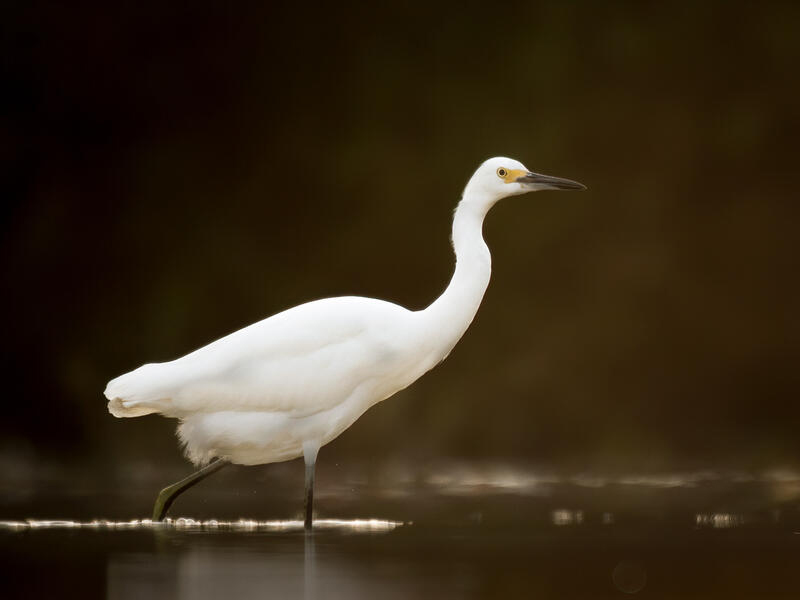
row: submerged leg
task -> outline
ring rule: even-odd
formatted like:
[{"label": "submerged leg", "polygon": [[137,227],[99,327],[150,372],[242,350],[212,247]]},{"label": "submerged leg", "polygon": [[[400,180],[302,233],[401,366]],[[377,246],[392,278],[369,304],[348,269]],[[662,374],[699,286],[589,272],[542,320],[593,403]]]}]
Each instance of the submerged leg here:
[{"label": "submerged leg", "polygon": [[215,459],[215,460],[184,479],[166,487],[160,491],[154,506],[152,518],[153,521],[162,521],[177,496],[230,463],[223,459]]},{"label": "submerged leg", "polygon": [[305,468],[305,477],[304,518],[304,526],[306,530],[311,530],[313,525],[313,503],[315,470],[315,466],[319,445],[318,443],[307,442],[303,444]]}]

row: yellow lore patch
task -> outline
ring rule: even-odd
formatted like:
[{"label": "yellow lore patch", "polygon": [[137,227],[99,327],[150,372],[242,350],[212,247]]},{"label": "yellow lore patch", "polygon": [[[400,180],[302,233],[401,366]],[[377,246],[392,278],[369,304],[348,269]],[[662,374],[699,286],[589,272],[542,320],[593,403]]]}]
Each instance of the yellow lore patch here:
[{"label": "yellow lore patch", "polygon": [[497,175],[507,184],[513,183],[520,177],[527,175],[527,171],[519,169],[508,169],[504,167],[499,167],[497,170]]}]

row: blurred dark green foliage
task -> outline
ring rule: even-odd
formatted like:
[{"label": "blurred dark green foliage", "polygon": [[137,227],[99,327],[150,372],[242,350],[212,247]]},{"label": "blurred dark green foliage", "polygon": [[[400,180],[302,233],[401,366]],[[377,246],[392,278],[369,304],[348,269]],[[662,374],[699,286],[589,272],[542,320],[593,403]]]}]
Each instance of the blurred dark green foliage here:
[{"label": "blurred dark green foliage", "polygon": [[507,200],[491,213],[485,231],[494,259],[493,280],[475,323],[447,362],[411,388],[373,409],[323,453],[333,457],[501,459],[565,469],[659,469],[722,465],[751,469],[797,463],[800,444],[797,200],[799,5],[732,3],[464,3],[358,7],[197,2],[187,5],[48,6],[11,2],[0,25],[0,133],[5,379],[0,435],[6,447],[28,446],[41,457],[72,455],[114,465],[130,460],[175,463],[181,460],[170,421],[154,417],[119,422],[105,412],[104,382],[143,363],[171,359],[251,322],[303,301],[342,294],[376,296],[421,309],[441,293],[451,273],[450,218],[464,183],[480,161],[495,154],[509,155],[542,172],[577,179],[590,187],[583,195],[546,193]]}]

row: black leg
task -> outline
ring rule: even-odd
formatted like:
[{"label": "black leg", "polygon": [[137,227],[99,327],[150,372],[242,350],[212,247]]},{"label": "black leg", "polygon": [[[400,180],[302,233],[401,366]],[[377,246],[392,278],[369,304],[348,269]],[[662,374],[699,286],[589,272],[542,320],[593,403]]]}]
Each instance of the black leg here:
[{"label": "black leg", "polygon": [[305,530],[311,530],[313,523],[313,501],[314,489],[315,467],[315,463],[305,464],[305,493],[304,512],[305,516],[304,523]]},{"label": "black leg", "polygon": [[162,489],[157,498],[154,506],[152,518],[153,521],[161,521],[164,517],[174,501],[180,494],[230,463],[222,459],[216,459],[206,466],[200,469],[186,478]]}]

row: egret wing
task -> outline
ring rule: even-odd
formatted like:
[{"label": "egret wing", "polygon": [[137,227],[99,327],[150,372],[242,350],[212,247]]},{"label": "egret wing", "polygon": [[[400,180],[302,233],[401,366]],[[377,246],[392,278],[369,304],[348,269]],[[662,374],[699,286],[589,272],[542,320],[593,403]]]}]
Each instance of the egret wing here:
[{"label": "egret wing", "polygon": [[238,411],[282,412],[299,417],[330,409],[346,399],[367,380],[383,374],[396,355],[392,346],[391,330],[411,314],[406,309],[387,302],[357,297],[344,297],[317,301],[295,307],[233,333],[174,361],[144,366],[111,382],[105,394],[110,398],[120,397],[129,410],[156,412],[178,417],[195,412]]}]

